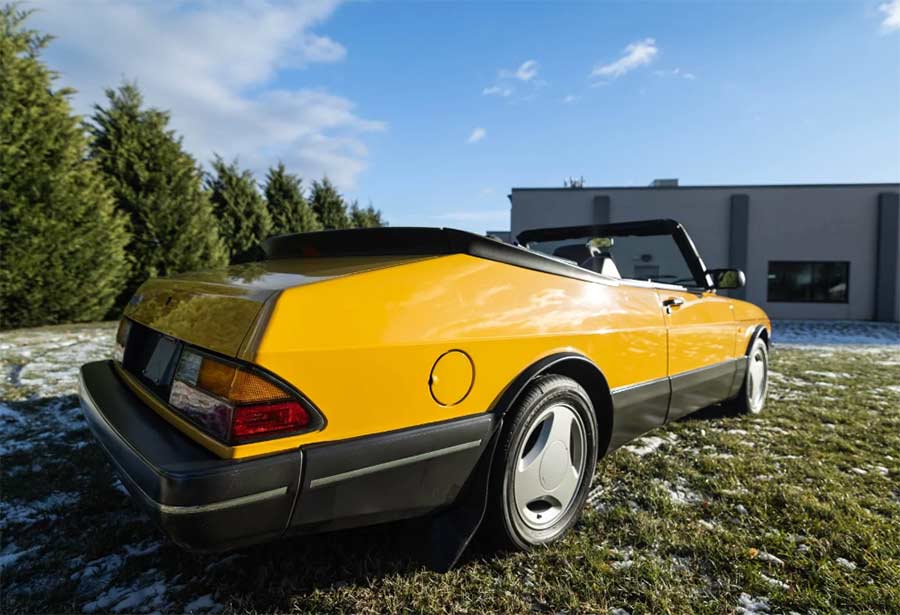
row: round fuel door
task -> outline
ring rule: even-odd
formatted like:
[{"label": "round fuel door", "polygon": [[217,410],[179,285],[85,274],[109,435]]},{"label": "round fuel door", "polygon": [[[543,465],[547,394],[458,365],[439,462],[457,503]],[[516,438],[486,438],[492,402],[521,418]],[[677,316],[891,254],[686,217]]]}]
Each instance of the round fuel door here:
[{"label": "round fuel door", "polygon": [[450,350],[439,357],[433,365],[429,380],[429,385],[432,397],[439,404],[443,406],[453,406],[463,401],[470,392],[474,382],[474,366],[470,357],[464,352],[460,350]]}]

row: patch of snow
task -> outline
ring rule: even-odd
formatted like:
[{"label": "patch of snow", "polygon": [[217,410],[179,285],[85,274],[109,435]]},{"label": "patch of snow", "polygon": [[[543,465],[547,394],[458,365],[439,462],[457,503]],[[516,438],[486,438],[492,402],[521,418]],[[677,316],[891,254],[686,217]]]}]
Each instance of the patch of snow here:
[{"label": "patch of snow", "polygon": [[221,610],[221,606],[212,599],[212,594],[206,594],[186,604],[184,608],[185,612],[192,613],[206,611],[214,611]]},{"label": "patch of snow", "polygon": [[867,475],[867,471],[861,468],[855,467],[854,467],[849,470],[852,472],[859,475]]},{"label": "patch of snow", "polygon": [[159,578],[159,572],[155,569],[151,569],[142,574],[133,584],[124,586],[117,586],[110,588],[93,600],[83,605],[82,611],[86,613],[103,612],[126,612],[130,613],[142,611],[160,610],[166,606],[165,598],[167,591],[166,583]]},{"label": "patch of snow", "polygon": [[608,611],[609,615],[631,615],[631,613],[627,610],[623,608],[622,608],[617,607],[613,608]]},{"label": "patch of snow", "polygon": [[653,436],[649,436],[636,440],[634,444],[623,446],[622,448],[640,457],[642,457],[655,451],[663,444],[666,442],[663,438]]},{"label": "patch of snow", "polygon": [[741,593],[738,600],[737,613],[741,615],[749,615],[761,613],[769,613],[769,606],[768,599],[764,597],[753,597],[746,593]]},{"label": "patch of snow", "polygon": [[714,531],[718,528],[715,524],[706,520],[698,520],[698,525],[709,531]]},{"label": "patch of snow", "polygon": [[738,513],[742,515],[747,515],[750,513],[749,512],[745,506],[741,504],[737,504],[735,508]]},{"label": "patch of snow", "polygon": [[858,566],[853,562],[841,557],[840,557],[835,560],[836,564],[845,569],[851,571],[855,570]]},{"label": "patch of snow", "polygon": [[788,589],[791,587],[787,584],[779,580],[768,576],[764,574],[760,573],[759,576],[765,581],[772,586],[782,589]]},{"label": "patch of snow", "polygon": [[855,345],[860,346],[893,346],[900,345],[900,328],[894,323],[882,323],[858,321],[813,321],[805,320],[787,321],[773,321],[772,341],[776,345],[837,346]]},{"label": "patch of snow", "polygon": [[808,375],[817,376],[834,379],[846,378],[850,378],[852,376],[848,373],[844,372],[833,372],[825,371],[809,370],[805,370],[803,373]]},{"label": "patch of snow", "polygon": [[887,476],[890,472],[888,468],[883,466],[877,465],[873,466],[872,465],[872,469],[879,473],[879,474],[883,476]]},{"label": "patch of snow", "polygon": [[41,500],[19,503],[11,503],[0,500],[0,529],[4,529],[10,525],[17,524],[30,524],[42,520],[51,520],[56,518],[54,511],[74,505],[80,500],[80,494],[72,492],[56,492]]},{"label": "patch of snow", "polygon": [[668,481],[655,480],[654,483],[660,487],[666,494],[672,503],[680,505],[694,504],[703,500],[700,496],[683,485],[673,485]]},{"label": "patch of snow", "polygon": [[0,551],[0,569],[11,565],[21,558],[39,549],[39,547],[34,547],[27,549],[19,550],[15,543],[11,543]]},{"label": "patch of snow", "polygon": [[764,561],[780,566],[784,566],[784,561],[777,557],[771,554],[764,551],[758,551],[755,558]]}]

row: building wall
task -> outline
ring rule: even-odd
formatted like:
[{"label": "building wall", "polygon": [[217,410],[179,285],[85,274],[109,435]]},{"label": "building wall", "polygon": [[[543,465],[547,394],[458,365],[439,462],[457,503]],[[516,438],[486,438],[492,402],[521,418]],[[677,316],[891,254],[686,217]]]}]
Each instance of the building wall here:
[{"label": "building wall", "polygon": [[[884,242],[885,234],[879,232],[879,194],[900,192],[899,184],[861,184],[857,185],[791,186],[750,186],[651,188],[512,189],[511,229],[513,237],[525,229],[658,218],[675,218],[688,229],[709,268],[742,265],[747,275],[746,299],[764,308],[772,318],[870,320],[875,318],[879,241]],[[796,261],[850,261],[848,300],[847,304],[767,302],[768,263],[775,260]],[[733,198],[745,194],[748,200],[746,226],[737,218],[732,229]],[[746,241],[746,263],[731,263],[736,257],[731,247],[735,239]],[[893,320],[900,320],[900,285],[895,279],[895,292]],[[896,246],[900,230],[892,228],[888,234]]]}]

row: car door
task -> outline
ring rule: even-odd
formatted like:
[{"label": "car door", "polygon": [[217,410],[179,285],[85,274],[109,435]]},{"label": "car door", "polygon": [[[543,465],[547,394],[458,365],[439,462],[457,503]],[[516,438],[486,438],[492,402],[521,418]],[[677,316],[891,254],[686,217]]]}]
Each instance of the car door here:
[{"label": "car door", "polygon": [[735,321],[733,304],[728,298],[719,296],[712,292],[690,291],[679,289],[656,288],[665,315],[668,337],[668,373],[671,384],[671,396],[667,421],[674,420],[696,410],[726,399],[732,387],[736,366],[734,358],[735,338]]}]

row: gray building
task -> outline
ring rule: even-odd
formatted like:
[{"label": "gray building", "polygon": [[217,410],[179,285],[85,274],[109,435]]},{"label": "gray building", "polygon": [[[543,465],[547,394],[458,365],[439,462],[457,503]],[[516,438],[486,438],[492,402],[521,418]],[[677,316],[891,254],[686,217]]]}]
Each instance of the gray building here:
[{"label": "gray building", "polygon": [[747,287],[733,294],[763,307],[773,319],[820,319],[900,321],[900,183],[869,184],[679,186],[677,180],[656,180],[648,187],[517,188],[511,190],[511,237],[526,229],[608,223],[657,218],[674,218],[687,227],[708,267],[735,267],[746,271]]}]

